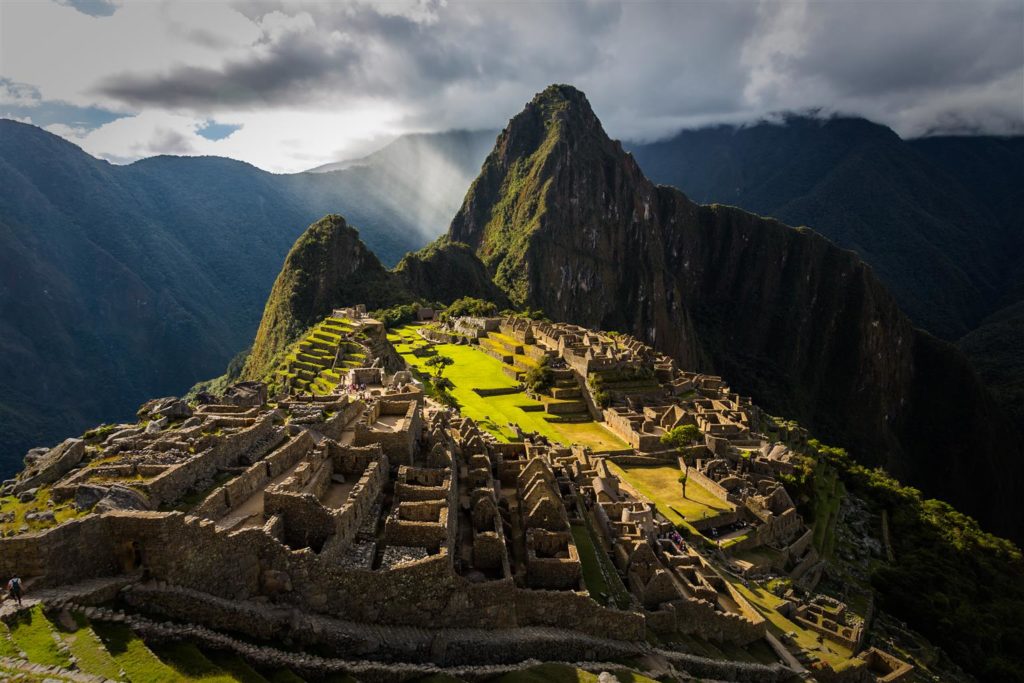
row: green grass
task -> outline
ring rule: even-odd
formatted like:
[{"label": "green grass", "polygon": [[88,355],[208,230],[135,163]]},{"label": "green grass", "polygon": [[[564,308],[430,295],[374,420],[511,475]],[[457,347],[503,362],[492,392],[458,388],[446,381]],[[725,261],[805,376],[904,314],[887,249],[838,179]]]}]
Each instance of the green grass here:
[{"label": "green grass", "polygon": [[70,665],[68,657],[59,650],[53,636],[56,631],[53,625],[44,615],[40,606],[37,605],[30,610],[21,614],[11,626],[11,638],[16,647],[27,654],[30,661],[41,664],[58,666],[67,669]]},{"label": "green grass", "polygon": [[10,632],[6,624],[0,623],[0,657],[7,657],[16,658],[20,657],[20,652],[10,637]]},{"label": "green grass", "polygon": [[[623,609],[628,607],[630,602],[629,596],[610,561],[592,536],[586,524],[572,524],[572,533],[580,558],[584,580],[592,597],[600,603],[606,603]],[[598,595],[603,594],[603,598]]]},{"label": "green grass", "polygon": [[843,486],[837,475],[836,470],[825,463],[820,462],[815,465],[814,476],[814,522],[813,545],[823,557],[830,557],[834,549],[835,539],[835,527],[838,517],[839,508],[844,492]]},{"label": "green grass", "polygon": [[[23,503],[13,496],[5,496],[0,499],[0,514],[14,512],[14,520],[0,525],[0,534],[5,534],[12,531],[17,532],[24,524],[28,525],[31,532],[55,526],[69,519],[82,516],[88,513],[76,510],[71,503],[67,502],[51,507],[47,504],[51,499],[51,491],[49,487],[41,487],[33,500]],[[25,515],[31,512],[40,512],[49,510],[54,511],[56,522],[50,522],[34,520],[26,522]]]},{"label": "green grass", "polygon": [[103,643],[83,615],[75,614],[74,618],[78,625],[78,629],[72,632],[61,629],[61,636],[76,659],[78,666],[83,672],[100,676],[113,680],[120,680],[120,666],[106,649]]},{"label": "green grass", "polygon": [[194,643],[182,642],[172,642],[163,644],[154,645],[151,649],[166,665],[179,675],[181,681],[201,681],[205,683],[235,683],[239,679],[224,671],[206,657]]},{"label": "green grass", "polygon": [[713,518],[734,509],[732,505],[721,500],[691,479],[686,485],[686,498],[683,497],[681,484],[677,480],[682,471],[673,465],[655,466],[620,466],[609,461],[608,466],[614,474],[651,500],[665,517],[678,526],[685,526],[704,517]]},{"label": "green grass", "polygon": [[94,628],[107,650],[133,683],[173,683],[192,679],[182,677],[177,671],[164,663],[128,628],[122,624],[102,623],[95,623]]},{"label": "green grass", "polygon": [[[545,411],[526,412],[517,406],[543,406],[542,402],[536,401],[521,393],[497,396],[481,397],[472,389],[513,388],[518,386],[518,382],[504,373],[502,362],[469,345],[439,344],[434,347],[437,353],[451,358],[456,362],[445,370],[444,376],[453,383],[452,393],[459,404],[462,414],[475,420],[484,428],[507,442],[513,435],[507,423],[516,423],[526,431],[535,431],[555,441],[568,445],[578,443],[598,451],[623,449],[628,446],[602,424],[593,421],[578,423],[554,423],[547,420]],[[413,355],[403,344],[396,348],[410,366],[429,374],[426,358]],[[393,330],[390,339],[410,339],[415,332],[406,327]]]},{"label": "green grass", "polygon": [[748,588],[738,581],[731,581],[732,585],[741,593],[768,622],[769,631],[778,636],[787,633],[796,632],[796,641],[800,648],[813,654],[837,669],[846,667],[852,654],[848,648],[826,639],[827,651],[819,650],[818,634],[786,618],[775,609],[784,601],[768,591],[753,584]]}]

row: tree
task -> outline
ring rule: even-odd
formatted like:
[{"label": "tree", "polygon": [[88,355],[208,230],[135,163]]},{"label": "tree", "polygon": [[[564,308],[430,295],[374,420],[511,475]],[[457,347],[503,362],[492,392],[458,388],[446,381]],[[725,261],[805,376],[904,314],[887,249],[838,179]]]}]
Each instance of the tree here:
[{"label": "tree", "polygon": [[524,381],[527,387],[533,392],[538,394],[547,392],[554,383],[554,374],[551,367],[549,356],[544,356],[538,365],[530,369],[526,374]]},{"label": "tree", "polygon": [[[702,434],[699,428],[693,424],[687,424],[678,426],[661,436],[660,441],[663,445],[676,449],[682,456],[686,447],[691,445],[698,441]],[[679,481],[682,485],[683,489],[683,497],[686,498],[686,481],[688,477],[688,464],[685,459],[685,457],[681,457],[684,469],[683,473],[679,476]]]},{"label": "tree", "polygon": [[446,367],[454,363],[454,359],[439,354],[431,357],[425,362],[425,365],[432,368],[434,377],[437,381],[441,379]]},{"label": "tree", "polygon": [[675,449],[682,454],[686,447],[693,445],[701,438],[702,434],[699,428],[693,424],[686,424],[674,428],[661,436],[660,440],[661,444]]}]

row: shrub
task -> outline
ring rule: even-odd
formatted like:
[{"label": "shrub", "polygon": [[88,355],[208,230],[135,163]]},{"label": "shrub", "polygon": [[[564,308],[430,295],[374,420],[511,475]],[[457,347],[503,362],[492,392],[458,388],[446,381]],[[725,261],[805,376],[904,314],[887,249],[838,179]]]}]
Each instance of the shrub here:
[{"label": "shrub", "polygon": [[463,316],[471,316],[484,317],[494,315],[497,311],[497,306],[492,302],[470,297],[463,297],[455,301],[451,304],[439,315],[439,319],[443,322]]},{"label": "shrub", "polygon": [[414,321],[417,313],[421,306],[419,302],[413,302],[413,303],[397,305],[386,309],[379,309],[370,313],[370,316],[383,323],[386,328],[393,328]]},{"label": "shrub", "polygon": [[545,393],[550,389],[554,382],[554,375],[550,363],[550,358],[545,356],[536,367],[531,368],[526,374],[525,379],[526,386],[532,391],[536,393]]}]

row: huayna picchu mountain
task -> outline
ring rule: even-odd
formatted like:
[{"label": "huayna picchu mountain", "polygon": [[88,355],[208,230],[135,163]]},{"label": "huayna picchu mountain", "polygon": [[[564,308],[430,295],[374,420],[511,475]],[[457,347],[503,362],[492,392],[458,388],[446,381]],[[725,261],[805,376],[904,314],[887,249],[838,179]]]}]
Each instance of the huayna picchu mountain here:
[{"label": "huayna picchu mountain", "polygon": [[648,182],[632,157],[606,135],[582,92],[568,86],[553,86],[538,95],[504,130],[452,223],[448,239],[470,245],[516,304],[542,309],[556,319],[630,332],[690,366],[718,371],[769,408],[803,421],[831,440],[848,445],[863,460],[880,464],[933,495],[952,501],[998,531],[1020,537],[1022,519],[1014,488],[1024,473],[1014,430],[956,348],[915,329],[866,264],[807,228],[794,229],[729,206],[693,204],[681,191]]},{"label": "huayna picchu mountain", "polygon": [[[445,236],[427,250],[435,260],[458,251],[459,258],[443,257],[444,271],[411,278],[408,263],[390,275],[396,296],[449,301],[459,295],[480,295],[480,265],[465,257],[468,245],[513,305],[544,310],[552,319],[627,332],[676,358],[683,366],[722,374],[768,409],[797,419],[831,441],[848,446],[863,462],[883,465],[900,477],[980,518],[989,529],[1020,539],[1022,517],[1014,489],[1024,473],[1013,427],[956,348],[914,328],[866,263],[807,228],[794,229],[732,207],[697,205],[676,189],[652,184],[621,145],[607,136],[582,92],[568,86],[553,86],[538,94],[501,134]],[[282,320],[267,307],[258,340]],[[335,286],[335,306],[363,299]],[[296,330],[311,325],[316,318],[296,311]],[[282,349],[283,342],[266,351],[258,345],[260,363]],[[350,251],[336,251],[324,259],[350,259]]]}]

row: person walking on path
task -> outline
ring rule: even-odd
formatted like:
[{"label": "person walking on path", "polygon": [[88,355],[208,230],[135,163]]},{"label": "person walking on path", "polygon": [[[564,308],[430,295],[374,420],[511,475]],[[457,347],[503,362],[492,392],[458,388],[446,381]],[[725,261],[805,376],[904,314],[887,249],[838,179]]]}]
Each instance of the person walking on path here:
[{"label": "person walking on path", "polygon": [[8,594],[16,600],[19,607],[22,607],[22,595],[23,593],[22,580],[16,576],[11,578],[7,585]]}]

